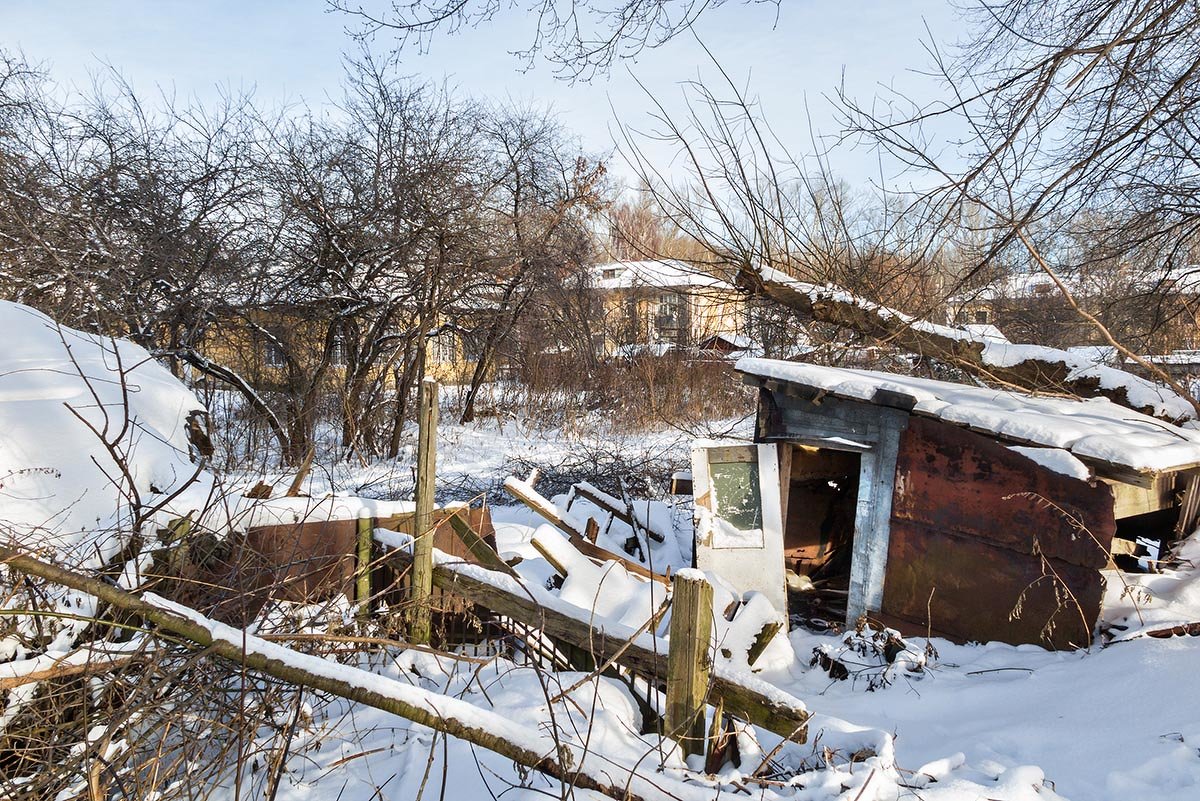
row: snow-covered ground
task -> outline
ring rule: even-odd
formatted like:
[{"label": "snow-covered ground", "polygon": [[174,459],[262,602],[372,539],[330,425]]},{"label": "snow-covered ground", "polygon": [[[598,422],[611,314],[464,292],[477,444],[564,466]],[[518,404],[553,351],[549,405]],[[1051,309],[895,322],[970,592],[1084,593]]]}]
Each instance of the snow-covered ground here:
[{"label": "snow-covered ground", "polygon": [[[958,645],[911,636],[891,664],[878,656],[868,638],[797,631],[776,639],[755,665],[757,677],[800,699],[814,715],[807,744],[780,747],[774,734],[745,730],[737,738],[742,761],[709,778],[681,759],[669,740],[643,733],[643,710],[628,689],[611,679],[542,671],[480,649],[454,658],[413,650],[342,654],[342,664],[370,671],[379,687],[446,705],[552,749],[557,737],[593,769],[618,775],[637,767],[632,787],[653,798],[754,797],[803,801],[891,801],[902,797],[949,801],[1073,799],[1077,801],[1179,800],[1200,798],[1200,700],[1189,685],[1200,660],[1200,637],[1151,638],[1147,632],[1200,621],[1200,536],[1183,548],[1181,568],[1159,575],[1110,576],[1103,637],[1088,652],[1054,653],[1030,646]],[[0,307],[0,329],[31,345],[7,352],[0,374],[0,418],[5,426],[0,475],[7,540],[77,566],[97,566],[130,541],[129,510],[169,499],[167,515],[226,491],[224,510],[246,510],[240,492],[264,476],[220,480],[206,472],[189,492],[171,495],[195,470],[184,429],[196,398],[133,346],[55,328],[46,318],[6,303]],[[274,797],[299,801],[441,798],[457,801],[561,796],[556,783],[492,753],[376,709],[307,692]],[[657,475],[687,463],[688,438],[677,432],[581,434],[510,422],[443,427],[438,446],[443,496],[493,492],[502,476],[539,466],[602,481],[604,470],[652,464]],[[524,557],[518,568],[528,586],[620,626],[636,628],[658,608],[663,594],[621,570],[581,564],[554,590],[547,589],[552,569],[529,543],[542,522],[526,508],[493,503],[499,550]],[[411,451],[390,463],[336,465],[316,470],[305,485],[315,499],[269,504],[273,515],[319,503],[344,511],[400,508],[411,485]],[[657,567],[689,564],[690,532],[686,509],[669,507],[663,489],[626,474],[622,483],[630,496],[659,499],[636,513],[673,534],[651,552]],[[751,596],[731,621],[717,614],[717,667],[743,668],[746,645],[772,613]],[[84,628],[74,626],[37,654],[6,640],[0,676],[20,675],[68,652]],[[268,772],[257,762],[245,765],[244,781],[216,788],[213,798],[262,797]],[[115,451],[96,433],[106,422],[128,432]],[[717,613],[735,600],[715,575]],[[262,743],[280,745],[280,725],[263,723]],[[769,754],[771,781],[751,781],[749,775]],[[617,548],[629,532],[617,525],[603,543]],[[325,610],[342,625],[354,619],[349,609]],[[830,659],[850,672],[843,681],[830,678]],[[56,599],[78,612],[94,606],[64,597]],[[132,587],[138,574],[126,570],[118,582]],[[651,633],[666,634],[665,618]]]}]

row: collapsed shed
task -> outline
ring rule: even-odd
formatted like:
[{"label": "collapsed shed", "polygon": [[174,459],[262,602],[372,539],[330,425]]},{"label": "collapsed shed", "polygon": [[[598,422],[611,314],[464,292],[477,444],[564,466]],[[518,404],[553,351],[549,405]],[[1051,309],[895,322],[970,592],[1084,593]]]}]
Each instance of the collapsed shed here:
[{"label": "collapsed shed", "polygon": [[1157,557],[1157,547],[1195,525],[1200,465],[1200,432],[1173,426],[1102,399],[1080,400],[1041,396],[868,371],[762,359],[742,359],[737,366],[745,381],[760,388],[754,445],[703,441],[693,450],[697,567],[719,573],[741,591],[760,590],[778,607],[804,617],[815,613],[803,606],[818,585],[844,602],[834,610],[849,625],[865,614],[891,625],[961,641],[1002,641],[1076,648],[1090,643],[1104,598],[1104,574],[1115,554]]}]

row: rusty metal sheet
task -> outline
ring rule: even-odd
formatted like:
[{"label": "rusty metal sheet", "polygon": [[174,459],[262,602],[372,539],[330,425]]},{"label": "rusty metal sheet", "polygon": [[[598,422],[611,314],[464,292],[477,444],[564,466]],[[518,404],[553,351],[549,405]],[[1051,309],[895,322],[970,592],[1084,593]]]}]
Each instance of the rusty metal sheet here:
[{"label": "rusty metal sheet", "polygon": [[917,522],[931,529],[971,536],[1029,556],[1039,551],[1049,557],[1085,567],[1103,568],[1107,563],[1115,526],[1112,492],[1102,481],[1091,485],[1045,468],[988,437],[944,423],[913,417],[901,439],[893,504],[893,519]]},{"label": "rusty metal sheet", "polygon": [[[313,521],[251,528],[242,536],[229,538],[222,551],[211,556],[201,565],[192,567],[193,574],[185,576],[181,588],[182,601],[207,611],[212,617],[232,625],[248,625],[271,599],[315,604],[341,594],[353,599],[357,543],[357,520]],[[446,522],[439,522],[435,534],[435,547],[471,563],[476,561]],[[494,544],[494,529],[487,509],[472,509],[465,513],[468,521],[490,544]],[[373,592],[404,583],[391,569],[381,563],[373,573]],[[375,520],[377,526],[400,531],[411,529],[412,515]],[[462,601],[447,595],[444,605],[458,611]],[[435,509],[435,520],[444,521],[449,512]]]},{"label": "rusty metal sheet", "polygon": [[1102,603],[1104,580],[1098,571],[1056,560],[1025,556],[973,537],[932,530],[902,519],[892,523],[882,610],[911,624],[906,633],[924,633],[927,629],[957,641],[1002,641],[1015,644],[1030,643],[1057,648],[1086,647]]},{"label": "rusty metal sheet", "polygon": [[913,417],[902,437],[896,473],[882,612],[960,640],[1000,641],[1069,647],[1087,644],[1101,607],[1104,581],[1098,570],[1106,566],[1115,528],[1111,490],[1103,483],[1092,485],[1048,470],[988,437],[936,421]]}]

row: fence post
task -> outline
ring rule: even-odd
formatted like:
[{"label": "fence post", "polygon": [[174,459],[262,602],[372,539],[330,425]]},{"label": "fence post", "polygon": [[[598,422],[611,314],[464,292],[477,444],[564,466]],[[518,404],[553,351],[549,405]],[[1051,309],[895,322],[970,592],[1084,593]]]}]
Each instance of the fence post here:
[{"label": "fence post", "polygon": [[358,607],[357,612],[361,620],[369,617],[371,611],[369,601],[371,594],[371,575],[373,532],[375,525],[374,517],[361,517],[357,519],[356,538],[356,568],[355,601]]},{"label": "fence post", "polygon": [[713,589],[702,572],[694,569],[683,569],[672,577],[672,615],[669,628],[668,671],[665,725],[667,734],[678,741],[685,757],[692,754],[703,754],[705,750],[705,713],[711,665],[710,650]]},{"label": "fence post", "polygon": [[408,637],[410,641],[419,644],[429,644],[431,631],[431,601],[433,581],[433,516],[436,467],[436,442],[438,418],[438,382],[431,378],[424,378],[421,383],[419,401],[419,425],[414,525],[413,530],[414,542],[412,578],[412,607]]}]

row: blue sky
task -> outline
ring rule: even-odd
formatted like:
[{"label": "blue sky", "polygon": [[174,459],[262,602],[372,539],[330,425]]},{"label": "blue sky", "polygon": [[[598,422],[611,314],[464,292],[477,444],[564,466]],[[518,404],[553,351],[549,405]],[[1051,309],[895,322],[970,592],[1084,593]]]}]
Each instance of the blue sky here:
[{"label": "blue sky", "polygon": [[[6,0],[0,10],[0,47],[22,50],[28,59],[45,62],[56,81],[87,87],[90,74],[111,63],[144,95],[161,87],[180,96],[212,101],[221,86],[255,89],[257,100],[268,105],[302,101],[317,107],[338,96],[343,54],[357,48],[345,29],[353,20],[327,10],[324,0],[210,0],[204,3],[175,0]],[[810,151],[810,125],[824,136],[838,133],[825,97],[843,78],[851,93],[866,101],[889,86],[922,97],[933,96],[935,85],[917,72],[928,69],[929,59],[922,43],[928,28],[943,45],[966,35],[960,14],[945,0],[819,2],[784,0],[777,19],[775,7],[732,2],[703,16],[696,32],[730,74],[757,96],[776,133],[798,153]],[[592,83],[570,85],[555,78],[548,63],[522,73],[522,62],[507,51],[525,47],[532,32],[520,14],[510,12],[491,26],[435,40],[427,54],[408,53],[403,68],[413,75],[450,82],[466,94],[551,105],[594,153],[610,148],[614,110],[622,120],[645,128],[647,101],[632,76],[639,78],[672,108],[679,108],[680,82],[713,72],[695,40],[685,35]],[[834,155],[833,169],[853,185],[862,185],[879,173],[874,155],[848,150]],[[385,36],[376,41],[377,49],[391,44]]]}]

